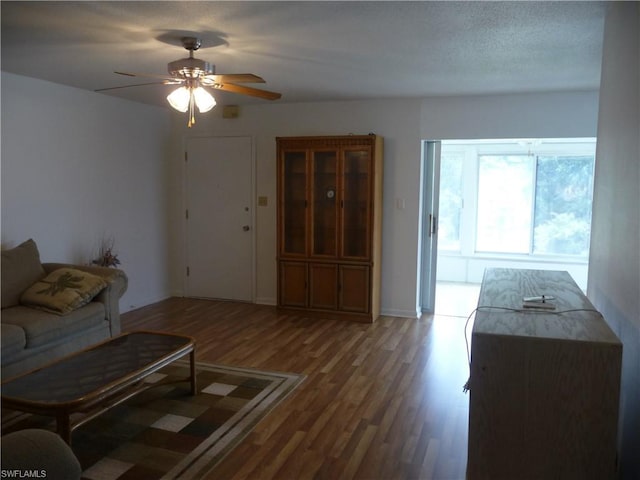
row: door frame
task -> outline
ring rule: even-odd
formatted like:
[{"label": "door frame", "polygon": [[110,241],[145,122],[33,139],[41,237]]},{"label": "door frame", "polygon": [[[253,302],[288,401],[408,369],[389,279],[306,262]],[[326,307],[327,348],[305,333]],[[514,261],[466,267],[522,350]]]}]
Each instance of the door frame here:
[{"label": "door frame", "polygon": [[188,163],[187,159],[188,143],[190,139],[199,138],[249,138],[251,148],[250,161],[250,222],[251,248],[250,259],[251,263],[250,276],[251,296],[250,303],[256,303],[257,293],[257,268],[256,264],[257,252],[256,217],[257,204],[256,187],[256,138],[252,135],[244,135],[236,134],[234,135],[191,135],[183,137],[182,160],[182,209],[180,213],[182,217],[182,242],[183,248],[182,256],[181,279],[182,295],[186,298],[187,290],[188,236],[188,224],[186,216],[188,205]]}]

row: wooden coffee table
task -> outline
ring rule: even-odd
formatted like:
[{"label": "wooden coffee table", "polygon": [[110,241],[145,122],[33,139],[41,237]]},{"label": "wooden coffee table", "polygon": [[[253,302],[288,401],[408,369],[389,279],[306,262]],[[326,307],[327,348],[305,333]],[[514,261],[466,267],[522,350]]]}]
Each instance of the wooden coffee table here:
[{"label": "wooden coffee table", "polygon": [[197,393],[195,366],[195,343],[192,337],[159,332],[140,331],[123,334],[64,358],[41,368],[8,380],[1,385],[3,408],[56,417],[58,434],[69,444],[74,429],[146,389],[166,383],[161,381],[155,383],[145,382],[145,378],[172,362],[186,355],[190,354],[190,376],[179,381],[189,381],[193,396]]}]

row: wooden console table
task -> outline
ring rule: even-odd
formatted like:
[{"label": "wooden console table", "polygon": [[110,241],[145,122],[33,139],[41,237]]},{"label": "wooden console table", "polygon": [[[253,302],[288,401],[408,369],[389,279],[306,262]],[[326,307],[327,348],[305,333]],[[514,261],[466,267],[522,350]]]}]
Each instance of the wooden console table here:
[{"label": "wooden console table", "polygon": [[[608,479],[616,476],[616,451],[622,348],[622,344],[567,272],[511,269],[487,269],[484,276],[472,333],[468,455],[467,476],[468,480],[485,479]],[[523,309],[523,297],[540,295],[553,296],[554,310]]]}]

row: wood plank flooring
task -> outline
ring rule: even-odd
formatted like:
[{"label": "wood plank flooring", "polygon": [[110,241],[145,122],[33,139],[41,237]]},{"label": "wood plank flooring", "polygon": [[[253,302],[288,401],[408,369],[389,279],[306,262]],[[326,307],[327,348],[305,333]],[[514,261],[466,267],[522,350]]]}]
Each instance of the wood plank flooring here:
[{"label": "wood plank flooring", "polygon": [[213,479],[465,479],[468,424],[468,396],[461,390],[468,377],[464,331],[465,317],[424,316],[420,319],[381,317],[375,324],[361,324],[281,312],[273,307],[208,300],[173,298],[122,315],[123,330],[150,329],[178,332],[194,336],[197,342],[197,360],[206,362],[307,374],[305,382],[267,417],[209,476]]}]

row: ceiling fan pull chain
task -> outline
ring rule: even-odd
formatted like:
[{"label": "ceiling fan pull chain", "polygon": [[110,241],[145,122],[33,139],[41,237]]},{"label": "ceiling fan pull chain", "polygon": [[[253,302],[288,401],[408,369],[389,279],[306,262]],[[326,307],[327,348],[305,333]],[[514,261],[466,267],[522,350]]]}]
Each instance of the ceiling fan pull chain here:
[{"label": "ceiling fan pull chain", "polygon": [[189,115],[188,128],[191,128],[195,123],[195,104],[194,106],[195,101],[194,97],[193,92],[194,91],[190,90],[189,105]]}]

